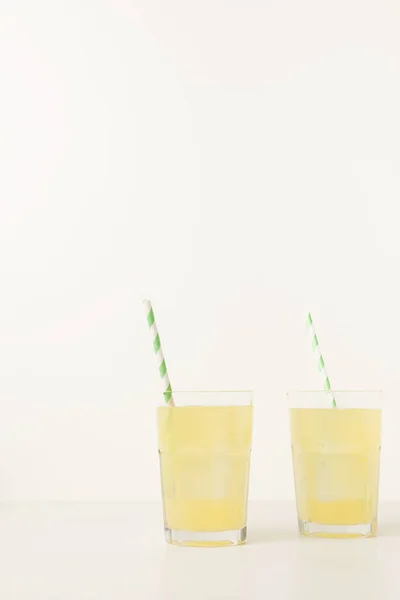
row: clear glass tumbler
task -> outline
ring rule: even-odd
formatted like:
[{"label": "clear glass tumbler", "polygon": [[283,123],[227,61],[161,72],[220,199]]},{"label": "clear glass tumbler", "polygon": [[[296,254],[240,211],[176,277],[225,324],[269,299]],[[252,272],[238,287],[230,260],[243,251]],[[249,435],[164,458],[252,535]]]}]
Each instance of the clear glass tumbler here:
[{"label": "clear glass tumbler", "polygon": [[206,392],[186,391],[173,393],[175,407],[160,406],[157,410],[159,453],[165,536],[168,543],[190,546],[219,546],[243,544],[246,540],[247,528],[247,505],[252,429],[252,391],[212,391]]},{"label": "clear glass tumbler", "polygon": [[333,409],[331,397],[325,392],[289,392],[291,439],[298,521],[300,533],[304,535],[326,537],[375,537],[377,533],[377,524],[381,433],[381,415],[382,393],[378,391],[344,391],[334,392],[337,407]]}]

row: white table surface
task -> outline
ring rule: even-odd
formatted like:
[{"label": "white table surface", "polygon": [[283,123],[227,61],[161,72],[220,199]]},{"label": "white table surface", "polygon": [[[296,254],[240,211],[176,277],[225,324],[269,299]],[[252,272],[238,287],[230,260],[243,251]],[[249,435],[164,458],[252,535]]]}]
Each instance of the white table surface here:
[{"label": "white table surface", "polygon": [[294,506],[287,504],[280,505],[258,502],[250,504],[249,537],[247,546],[209,549],[172,547],[164,543],[160,505],[153,503],[72,503],[0,505],[0,600],[7,600],[137,600],[178,600],[217,599],[330,600],[400,600],[400,504],[382,504],[380,512],[380,534],[377,539],[359,540],[329,540],[301,538],[297,535]]}]

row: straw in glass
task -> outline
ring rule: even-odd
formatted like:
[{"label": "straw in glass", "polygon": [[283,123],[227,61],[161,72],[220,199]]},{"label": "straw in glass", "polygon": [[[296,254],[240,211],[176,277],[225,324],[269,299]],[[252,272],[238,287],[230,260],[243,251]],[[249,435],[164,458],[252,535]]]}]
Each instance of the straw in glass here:
[{"label": "straw in glass", "polygon": [[160,340],[160,338],[156,324],[151,303],[148,299],[144,301],[146,309],[148,326],[152,337],[154,351],[158,364],[159,372],[163,386],[163,394],[165,402],[169,406],[174,406],[174,402],[172,394],[172,390],[164,357]]},{"label": "straw in glass", "polygon": [[331,386],[329,378],[327,374],[324,360],[322,356],[318,339],[310,312],[307,317],[307,325],[309,329],[311,337],[312,346],[314,351],[317,356],[317,366],[323,378],[324,388],[326,392],[330,395],[332,402],[332,407],[336,409],[336,401],[333,393],[331,389]]}]

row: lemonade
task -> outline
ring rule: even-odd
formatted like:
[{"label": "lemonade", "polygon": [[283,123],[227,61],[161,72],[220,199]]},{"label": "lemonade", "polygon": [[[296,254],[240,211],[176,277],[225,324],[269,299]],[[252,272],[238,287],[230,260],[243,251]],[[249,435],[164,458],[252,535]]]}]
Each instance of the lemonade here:
[{"label": "lemonade", "polygon": [[246,528],[247,498],[252,428],[252,406],[198,406],[158,407],[158,436],[165,530],[191,532],[228,532]]},{"label": "lemonade", "polygon": [[359,535],[376,536],[380,449],[381,411],[377,409],[352,408],[346,409],[324,408],[291,408],[290,413],[293,460],[297,506],[299,523],[302,533],[310,534],[317,533],[345,536]]}]

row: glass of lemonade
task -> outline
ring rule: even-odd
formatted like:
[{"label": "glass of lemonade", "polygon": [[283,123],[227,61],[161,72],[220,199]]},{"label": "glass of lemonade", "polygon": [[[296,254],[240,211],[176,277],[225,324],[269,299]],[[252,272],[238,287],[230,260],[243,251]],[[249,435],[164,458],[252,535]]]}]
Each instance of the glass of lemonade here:
[{"label": "glass of lemonade", "polygon": [[175,406],[160,406],[157,410],[159,452],[165,535],[167,542],[187,546],[219,546],[243,544],[246,540],[247,528],[247,505],[252,429],[252,391],[189,392],[173,392]]},{"label": "glass of lemonade", "polygon": [[332,398],[325,392],[289,392],[291,439],[297,510],[300,533],[304,535],[326,537],[375,537],[377,533],[377,524],[381,429],[381,412],[382,393],[378,391],[346,391],[334,393],[337,407],[332,409]]}]

